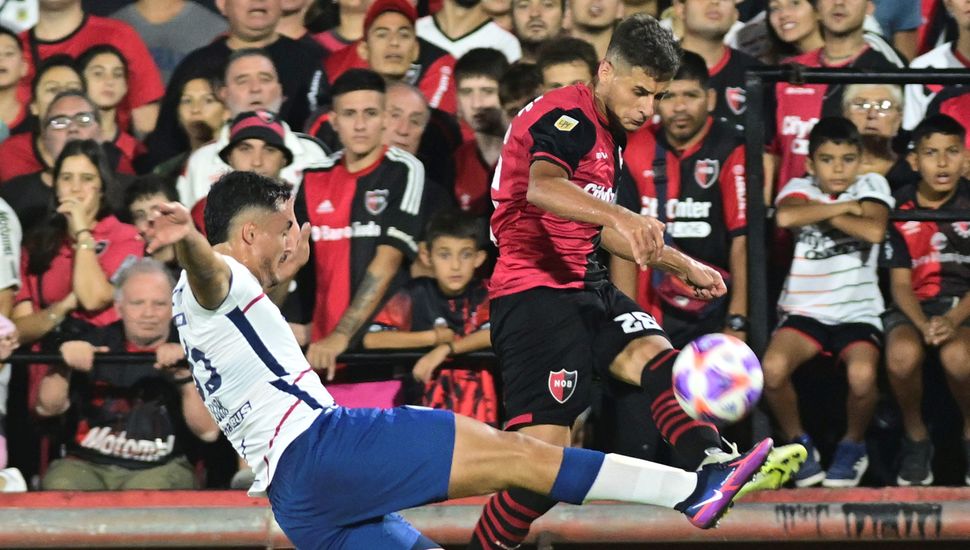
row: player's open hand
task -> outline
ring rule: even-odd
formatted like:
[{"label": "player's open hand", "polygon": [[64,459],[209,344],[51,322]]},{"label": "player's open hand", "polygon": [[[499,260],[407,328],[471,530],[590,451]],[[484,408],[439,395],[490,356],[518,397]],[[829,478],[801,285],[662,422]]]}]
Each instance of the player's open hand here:
[{"label": "player's open hand", "polygon": [[682,280],[690,286],[694,291],[695,297],[702,299],[708,300],[720,297],[727,293],[727,287],[722,277],[718,271],[708,266],[694,260],[690,260],[687,266],[687,270]]},{"label": "player's open hand", "polygon": [[439,345],[423,356],[419,359],[413,368],[412,375],[416,381],[425,383],[429,382],[433,377],[435,372],[448,356],[450,352],[449,345]]},{"label": "player's open hand", "polygon": [[146,232],[147,247],[146,252],[151,254],[163,247],[180,241],[194,230],[193,223],[190,212],[185,206],[177,202],[157,204],[149,215],[148,226]]},{"label": "player's open hand", "polygon": [[622,215],[618,216],[613,225],[613,229],[629,244],[631,256],[641,269],[645,269],[658,260],[664,249],[664,238],[665,224],[654,218],[637,214],[626,210]]},{"label": "player's open hand", "polygon": [[319,371],[326,371],[326,380],[329,381],[333,380],[336,370],[336,358],[347,349],[349,342],[349,338],[341,333],[333,332],[326,337],[318,341],[312,343],[308,348],[306,355],[307,360],[313,369]]}]

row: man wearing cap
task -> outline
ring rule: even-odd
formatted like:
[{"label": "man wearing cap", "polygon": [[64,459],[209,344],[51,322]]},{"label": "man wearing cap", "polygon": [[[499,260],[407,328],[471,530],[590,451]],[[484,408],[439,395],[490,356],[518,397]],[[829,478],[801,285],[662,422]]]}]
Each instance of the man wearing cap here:
[{"label": "man wearing cap", "polygon": [[425,96],[430,107],[440,109],[454,115],[456,109],[453,73],[455,58],[443,49],[417,36],[415,32],[416,8],[407,0],[376,0],[365,14],[363,39],[355,44],[331,55],[325,62],[326,72],[332,81],[351,68],[370,68],[385,78],[389,83],[403,81],[419,88]]},{"label": "man wearing cap", "polygon": [[[293,162],[293,154],[285,142],[285,130],[283,124],[273,113],[266,110],[260,110],[241,113],[233,119],[230,126],[229,141],[218,153],[219,158],[234,171],[249,171],[278,180],[284,168]],[[203,215],[207,197],[202,197],[191,209],[193,220],[201,232],[205,234]]]},{"label": "man wearing cap", "polygon": [[[291,153],[292,162],[288,163],[278,177],[294,185],[299,185],[304,167],[326,160],[329,151],[322,143],[310,136],[292,131],[288,125],[275,116],[283,102],[283,91],[274,62],[263,49],[246,49],[233,52],[225,71],[224,85],[219,91],[220,96],[232,117],[239,117],[242,113],[254,111],[267,111],[274,114],[274,128],[282,128],[284,143]],[[211,185],[230,168],[221,155],[221,151],[230,143],[230,127],[226,125],[217,140],[198,149],[190,156],[184,174],[178,178],[177,188],[181,202],[190,208],[206,195]]]}]

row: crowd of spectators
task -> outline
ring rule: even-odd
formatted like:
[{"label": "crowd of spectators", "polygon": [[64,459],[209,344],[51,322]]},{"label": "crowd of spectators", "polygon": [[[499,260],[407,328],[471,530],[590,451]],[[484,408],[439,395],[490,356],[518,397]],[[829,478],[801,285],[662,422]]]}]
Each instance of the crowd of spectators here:
[{"label": "crowd of spectators", "polygon": [[[933,484],[935,447],[955,448],[960,476],[938,475],[943,482],[970,484],[970,221],[891,222],[892,210],[970,210],[969,96],[963,86],[777,83],[766,107],[746,104],[745,70],[784,63],[833,69],[970,68],[970,0],[426,0],[117,0],[36,0],[36,8],[0,17],[0,358],[18,350],[61,354],[63,362],[0,368],[0,490],[245,487],[247,465],[230,456],[184,362],[167,297],[181,272],[171,246],[147,252],[146,229],[153,205],[178,199],[188,207],[202,232],[209,186],[228,170],[252,171],[294,184],[296,218],[310,227],[311,259],[286,291],[283,313],[312,365],[342,405],[387,407],[407,403],[449,408],[502,427],[501,382],[493,365],[463,355],[489,348],[488,276],[497,251],[487,242],[491,184],[509,125],[536,98],[555,89],[593,81],[618,19],[643,10],[661,18],[685,49],[682,65],[645,127],[627,137],[618,191],[588,191],[667,224],[667,242],[722,272],[731,293],[713,302],[699,301],[675,278],[609,258],[612,281],[662,324],[676,347],[710,331],[747,338],[749,292],[766,293],[779,308],[764,361],[767,411],[779,440],[803,442],[812,453],[797,485]],[[584,444],[643,458],[669,460],[646,413],[643,394],[603,382]],[[748,289],[744,113],[764,108],[766,199],[772,207],[769,289]],[[357,368],[338,362],[346,350],[420,350],[416,363]],[[831,426],[806,419],[823,405],[815,391],[846,397]],[[143,352],[151,357],[121,365],[98,363],[102,352]],[[842,365],[836,376],[799,380],[819,364]],[[953,406],[941,411],[923,404],[951,397]],[[945,430],[960,418],[962,431]]]}]

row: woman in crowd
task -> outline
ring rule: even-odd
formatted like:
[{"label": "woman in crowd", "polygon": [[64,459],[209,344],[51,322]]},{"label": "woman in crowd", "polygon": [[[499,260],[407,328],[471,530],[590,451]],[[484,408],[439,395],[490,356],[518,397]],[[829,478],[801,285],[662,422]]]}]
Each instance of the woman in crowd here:
[{"label": "woman in crowd", "polygon": [[227,120],[228,113],[217,94],[217,81],[213,78],[200,76],[186,81],[181,90],[177,113],[179,126],[187,138],[189,149],[160,164],[154,169],[154,173],[168,180],[174,181],[182,172],[191,153],[203,145],[214,139]]},{"label": "woman in crowd", "polygon": [[54,165],[54,199],[49,208],[47,223],[38,224],[24,238],[25,257],[21,267],[21,286],[11,316],[19,331],[21,342],[28,344],[43,341],[40,348],[55,351],[61,340],[74,337],[88,326],[103,326],[118,320],[118,315],[112,306],[113,290],[111,280],[122,267],[143,255],[143,246],[134,227],[120,222],[115,216],[115,201],[120,201],[121,195],[100,145],[92,139],[68,142]]},{"label": "woman in crowd", "polygon": [[823,40],[819,24],[817,12],[811,0],[770,0],[768,4],[767,29],[770,45],[765,63],[776,64],[787,58],[823,47]]},{"label": "woman in crowd", "polygon": [[92,47],[85,51],[78,60],[78,67],[82,74],[88,95],[98,108],[103,142],[112,142],[130,162],[144,152],[144,147],[137,139],[118,125],[117,108],[128,94],[128,65],[121,52],[111,45],[103,44]]}]

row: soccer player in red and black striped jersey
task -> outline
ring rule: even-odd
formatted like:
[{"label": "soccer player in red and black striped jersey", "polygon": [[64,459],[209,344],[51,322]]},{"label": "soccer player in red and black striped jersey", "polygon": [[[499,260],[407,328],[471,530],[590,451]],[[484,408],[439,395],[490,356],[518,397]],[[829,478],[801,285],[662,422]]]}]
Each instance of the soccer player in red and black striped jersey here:
[{"label": "soccer player in red and black striped jersey", "polygon": [[[893,306],[883,317],[886,340],[887,368],[891,385],[902,414],[904,433],[897,483],[901,485],[929,485],[933,482],[932,464],[933,448],[922,414],[923,383],[922,364],[928,347],[936,347],[950,387],[963,417],[964,450],[970,459],[970,382],[966,375],[970,359],[970,253],[970,220],[949,222],[896,221],[891,224],[883,259],[889,268]],[[912,162],[922,178],[917,185],[904,187],[894,194],[898,210],[933,210],[970,212],[970,182],[961,177],[967,154],[964,144],[966,131],[958,122],[943,114],[927,118],[914,129]],[[966,483],[970,485],[970,469],[968,465]]]},{"label": "soccer player in red and black striped jersey", "polygon": [[[656,219],[636,214],[615,204],[615,178],[621,167],[626,133],[639,129],[653,114],[654,101],[677,70],[681,53],[670,34],[651,17],[639,13],[619,23],[593,82],[555,89],[526,106],[511,123],[492,185],[492,199],[497,205],[490,224],[500,254],[490,284],[492,344],[501,363],[508,429],[568,447],[572,422],[588,406],[594,371],[641,388],[650,396],[651,413],[663,436],[685,460],[697,466],[705,461],[728,460],[715,426],[689,418],[675,401],[671,384],[672,364],[677,354],[654,319],[608,281],[605,268],[596,260],[600,246],[643,267],[659,268],[678,276],[701,298],[724,296],[726,289],[718,272],[663,244],[664,225]],[[488,502],[468,548],[510,548],[520,543],[528,533],[528,525],[552,507],[553,501],[532,493],[514,490],[498,494]],[[793,469],[805,450],[792,448],[789,463]]]},{"label": "soccer player in red and black striped jersey", "polygon": [[[378,73],[364,69],[351,69],[335,81],[333,88],[334,105],[329,117],[345,149],[332,156],[329,162],[307,169],[296,199],[295,211],[299,221],[311,223],[312,255],[299,282],[302,294],[313,306],[308,360],[316,369],[327,369],[329,379],[333,378],[336,357],[354,343],[358,333],[389,291],[393,293],[408,278],[404,266],[418,254],[417,243],[421,226],[425,179],[423,166],[415,157],[399,149],[382,145],[385,115],[385,83]],[[360,396],[355,388],[332,386],[344,405],[352,406]],[[377,389],[394,392],[383,386]]]}]

